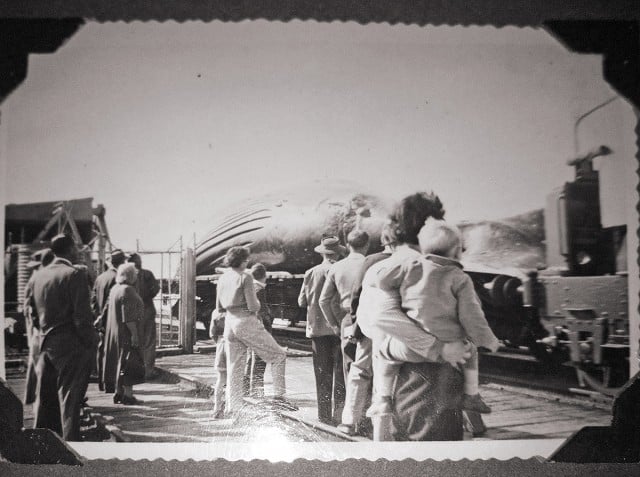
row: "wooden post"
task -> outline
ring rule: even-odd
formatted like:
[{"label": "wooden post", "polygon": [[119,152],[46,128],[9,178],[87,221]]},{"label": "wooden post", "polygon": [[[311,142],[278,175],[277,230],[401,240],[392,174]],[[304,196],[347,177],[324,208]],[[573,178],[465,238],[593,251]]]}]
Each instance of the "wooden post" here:
[{"label": "wooden post", "polygon": [[195,289],[196,285],[195,278],[195,256],[193,248],[187,248],[182,261],[180,292],[180,336],[179,334],[180,345],[185,353],[193,353],[193,349],[195,341],[195,321],[196,316],[195,301]]}]

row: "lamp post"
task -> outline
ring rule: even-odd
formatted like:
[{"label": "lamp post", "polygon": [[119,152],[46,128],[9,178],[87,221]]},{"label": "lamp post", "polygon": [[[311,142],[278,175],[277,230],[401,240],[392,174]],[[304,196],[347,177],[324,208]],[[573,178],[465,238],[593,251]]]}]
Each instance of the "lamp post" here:
[{"label": "lamp post", "polygon": [[591,114],[609,104],[620,97],[616,95],[597,105],[585,113],[578,117],[574,124],[574,153],[576,157],[579,153],[578,128],[578,127],[582,120],[583,120]]}]

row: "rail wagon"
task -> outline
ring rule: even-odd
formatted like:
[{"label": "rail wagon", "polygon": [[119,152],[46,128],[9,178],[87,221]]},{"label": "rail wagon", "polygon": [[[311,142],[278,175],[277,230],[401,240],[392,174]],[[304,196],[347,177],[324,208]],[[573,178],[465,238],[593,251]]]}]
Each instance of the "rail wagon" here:
[{"label": "rail wagon", "polygon": [[[593,158],[611,152],[603,147],[569,163],[575,168],[575,179],[550,193],[544,208],[506,219],[459,224],[467,247],[461,261],[472,278],[489,323],[506,350],[526,350],[537,358],[552,365],[571,364],[576,368],[580,384],[611,395],[627,380],[629,352],[626,261],[626,226],[603,228],[600,219],[599,174],[593,167]],[[372,193],[358,192],[351,186],[328,188],[307,188],[243,202],[217,224],[196,248],[198,318],[207,324],[215,303],[215,285],[227,249],[235,245],[250,246],[253,262],[262,262],[268,269],[267,298],[276,316],[293,322],[304,318],[296,304],[304,271],[320,262],[320,256],[313,252],[323,233],[333,233],[343,240],[353,228],[358,227],[370,232],[374,253],[382,225],[393,206],[393,201]]]}]

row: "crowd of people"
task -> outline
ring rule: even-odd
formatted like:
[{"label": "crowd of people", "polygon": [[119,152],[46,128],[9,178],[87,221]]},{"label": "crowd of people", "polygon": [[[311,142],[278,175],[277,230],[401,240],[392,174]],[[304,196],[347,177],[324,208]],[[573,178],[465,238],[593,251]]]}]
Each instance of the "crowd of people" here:
[{"label": "crowd of people", "polygon": [[128,257],[120,250],[112,251],[110,266],[91,283],[86,267],[75,265],[79,254],[76,245],[70,236],[62,234],[52,238],[50,249],[39,252],[38,260],[29,262],[34,270],[26,286],[24,308],[30,352],[25,399],[25,403],[35,402],[35,427],[52,429],[68,441],[79,441],[81,412],[92,373],[101,390],[113,394],[114,403],[128,405],[140,403],[133,395],[132,386],[155,376],[155,309],[152,298],[159,292],[159,285],[152,273],[142,268],[140,256],[134,253]]},{"label": "crowd of people", "polygon": [[[486,320],[472,282],[459,263],[463,245],[460,230],[443,220],[444,210],[439,198],[431,193],[417,193],[403,199],[384,226],[381,235],[382,252],[369,255],[370,238],[366,231],[356,228],[347,235],[347,247],[342,246],[337,236],[324,236],[315,250],[322,258],[321,263],[306,271],[297,304],[306,309],[307,323],[306,334],[311,340],[319,420],[347,434],[371,436],[375,440],[393,440],[460,439],[462,434],[462,411],[481,413],[491,412],[479,395],[477,346],[496,351],[498,343]],[[225,256],[228,268],[217,283],[217,305],[212,317],[211,336],[217,338],[215,404],[216,418],[239,411],[243,396],[252,391],[242,383],[251,377],[251,358],[264,360],[256,376],[261,394],[265,362],[272,364],[274,399],[295,407],[285,399],[285,352],[270,335],[272,319],[263,297],[265,270],[261,264],[254,265],[249,274],[246,269],[250,259],[249,249],[233,246]]]},{"label": "crowd of people", "polygon": [[[316,387],[318,420],[347,434],[371,436],[374,440],[460,439],[462,432],[462,410],[481,413],[491,412],[479,395],[477,347],[496,350],[499,342],[487,324],[471,280],[459,262],[463,245],[460,230],[443,220],[444,210],[438,197],[431,193],[419,193],[403,198],[381,231],[382,252],[367,255],[371,244],[368,232],[357,228],[348,233],[345,248],[336,236],[323,236],[315,250],[323,260],[305,273],[297,304],[306,311],[306,333],[312,344],[312,358]],[[133,386],[155,377],[156,313],[153,300],[160,288],[151,271],[143,269],[140,256],[113,250],[109,268],[90,283],[86,269],[75,265],[78,250],[70,236],[60,235],[28,265],[35,269],[26,287],[24,308],[27,320],[30,351],[25,402],[35,402],[35,426],[52,429],[68,440],[79,440],[81,410],[92,372],[101,390],[113,395],[114,404],[132,405],[141,403],[133,394]],[[268,401],[291,410],[297,407],[287,400],[285,378],[286,352],[271,335],[273,319],[266,298],[266,268],[258,262],[248,269],[250,250],[236,245],[225,253],[227,269],[218,279],[210,334],[217,342],[215,361],[214,417],[219,418],[241,414],[246,395],[264,399],[264,372],[269,363],[274,392]]]}]

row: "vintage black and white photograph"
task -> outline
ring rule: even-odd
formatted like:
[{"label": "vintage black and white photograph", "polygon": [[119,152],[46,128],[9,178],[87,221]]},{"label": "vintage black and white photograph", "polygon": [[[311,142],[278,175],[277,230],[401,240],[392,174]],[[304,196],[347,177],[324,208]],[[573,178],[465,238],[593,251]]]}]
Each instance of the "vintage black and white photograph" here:
[{"label": "vintage black and white photograph", "polygon": [[0,450],[3,460],[26,462],[36,440],[63,461],[109,458],[267,459],[271,461],[369,459],[552,458],[582,428],[606,429],[612,423],[615,403],[638,370],[638,277],[637,108],[604,78],[602,54],[573,51],[553,29],[544,28],[301,21],[182,22],[100,22],[88,20],[60,32],[51,46],[29,54],[26,79],[3,93],[0,109],[0,146],[4,224],[4,311],[0,374],[5,417],[17,436]]}]

